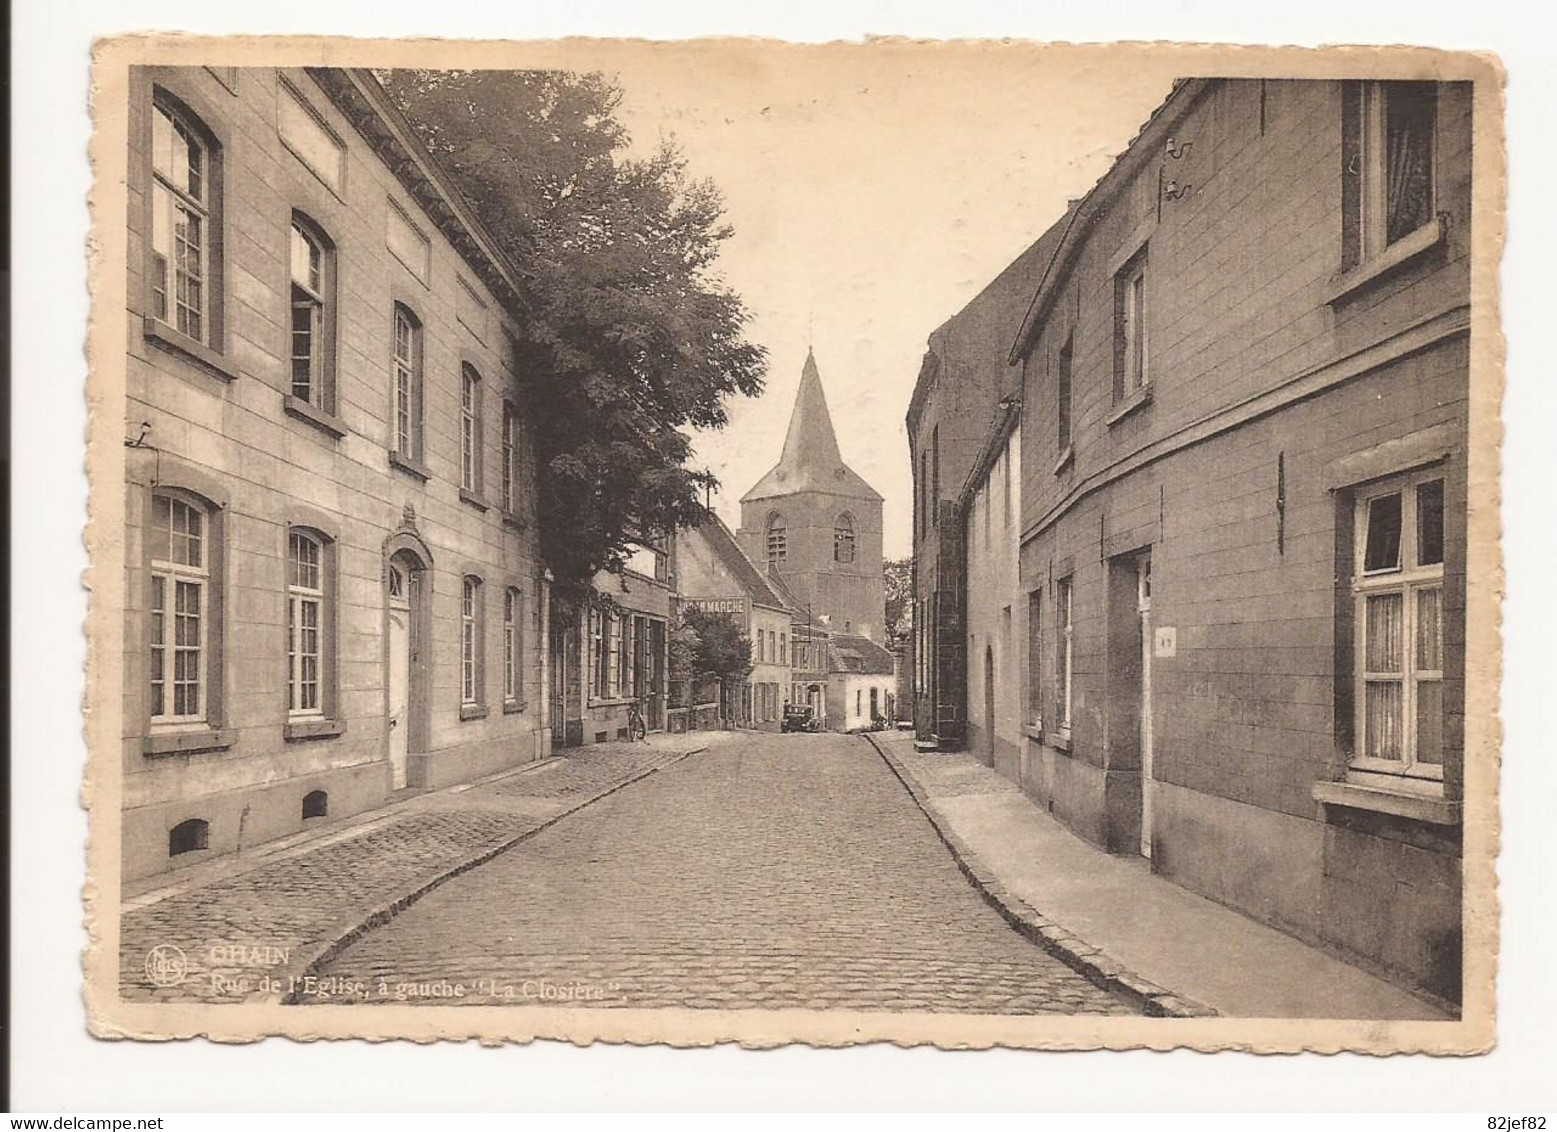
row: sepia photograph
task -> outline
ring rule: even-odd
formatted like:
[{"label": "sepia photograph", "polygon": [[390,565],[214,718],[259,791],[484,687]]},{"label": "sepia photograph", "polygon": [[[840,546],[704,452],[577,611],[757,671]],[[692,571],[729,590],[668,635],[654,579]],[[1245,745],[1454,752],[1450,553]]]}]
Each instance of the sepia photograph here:
[{"label": "sepia photograph", "polygon": [[805,45],[753,40],[490,42],[148,37],[101,40],[94,55],[87,783],[91,827],[86,1010],[94,1034],[116,1038],[305,1036],[829,1045],[1479,1053],[1493,1045],[1500,645],[1498,260],[1503,236],[1502,71],[1489,56],[1437,52],[911,42]]}]

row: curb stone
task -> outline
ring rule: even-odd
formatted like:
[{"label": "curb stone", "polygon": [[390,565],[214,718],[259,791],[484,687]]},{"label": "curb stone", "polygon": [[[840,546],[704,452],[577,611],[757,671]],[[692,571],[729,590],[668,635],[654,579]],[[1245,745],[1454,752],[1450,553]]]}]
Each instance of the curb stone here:
[{"label": "curb stone", "polygon": [[[286,980],[317,976],[320,969],[335,958],[350,944],[373,929],[381,926],[446,882],[489,861],[528,840],[555,824],[602,799],[707,749],[705,745],[676,753],[664,763],[648,768],[603,789],[506,840],[446,869],[374,908],[364,915],[355,916],[339,925],[329,933],[333,939],[312,949],[305,958],[282,969],[278,977]],[[281,1005],[301,1005],[301,992],[295,990],[281,997]]]},{"label": "curb stone", "polygon": [[1217,1016],[1216,1010],[1181,996],[1138,976],[1112,957],[1051,921],[1007,889],[936,810],[923,787],[890,751],[869,732],[865,737],[908,792],[951,853],[961,872],[988,903],[1020,934],[1098,986],[1112,992],[1149,1017],[1195,1018]]}]

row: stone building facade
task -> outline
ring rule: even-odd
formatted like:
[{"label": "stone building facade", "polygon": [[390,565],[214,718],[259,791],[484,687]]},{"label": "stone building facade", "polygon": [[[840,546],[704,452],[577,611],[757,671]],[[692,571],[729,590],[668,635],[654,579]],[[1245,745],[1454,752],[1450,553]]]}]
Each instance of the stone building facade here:
[{"label": "stone building facade", "polygon": [[855,732],[871,729],[877,720],[891,720],[895,709],[896,663],[890,651],[877,642],[857,634],[831,634],[826,643],[828,659],[825,724],[828,731]]},{"label": "stone building facade", "polygon": [[1021,402],[1008,398],[999,423],[977,460],[957,507],[965,575],[968,580],[963,597],[966,625],[966,749],[1013,781],[1019,778],[1025,735],[1026,706],[1020,695],[1025,662],[1028,611],[1019,576],[1019,526],[1021,511]]},{"label": "stone building facade", "polygon": [[123,870],[128,879],[238,849],[381,804],[396,789],[437,787],[543,756],[549,743],[543,658],[548,594],[534,534],[533,412],[517,385],[511,344],[523,321],[511,268],[367,71],[192,68],[139,68],[130,105],[128,406],[126,420]]},{"label": "stone building facade", "polygon": [[907,658],[913,702],[899,707],[902,715],[912,715],[918,740],[945,750],[961,749],[966,740],[967,725],[965,689],[968,669],[964,597],[964,549],[956,507],[992,428],[1004,417],[1001,400],[1019,396],[1019,376],[1008,363],[1008,349],[1049,261],[1059,233],[1051,230],[1028,248],[964,308],[931,333],[906,418],[914,485],[912,628]]},{"label": "stone building facade", "polygon": [[[1155,872],[1446,1003],[1460,998],[1471,156],[1470,83],[1197,80],[1180,83],[1098,185],[1063,218],[1009,358],[1021,373],[1019,590],[1026,660],[1014,697],[1026,707],[1019,758],[996,763],[1074,832],[1116,853],[1145,855]],[[969,571],[966,593],[983,591],[993,559]]]}]

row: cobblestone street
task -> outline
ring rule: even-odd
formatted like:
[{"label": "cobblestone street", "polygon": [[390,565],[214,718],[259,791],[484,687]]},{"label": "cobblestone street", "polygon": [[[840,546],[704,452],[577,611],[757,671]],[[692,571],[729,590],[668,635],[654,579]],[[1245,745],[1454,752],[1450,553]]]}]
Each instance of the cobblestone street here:
[{"label": "cobblestone street", "polygon": [[330,1001],[402,999],[443,1005],[552,1002],[609,1007],[812,1008],[954,1011],[1015,1014],[1127,1012],[1123,1004],[1014,932],[975,892],[910,796],[863,738],[832,735],[739,736],[616,792],[445,885],[346,947],[321,970]]},{"label": "cobblestone street", "polygon": [[[382,813],[350,821],[294,846],[261,846],[251,856],[219,858],[207,870],[165,875],[160,889],[126,895],[120,926],[120,981],[122,997],[131,1001],[184,1002],[274,1001],[282,998],[290,975],[300,972],[312,954],[356,928],[384,905],[502,848],[579,805],[671,763],[720,736],[657,737],[653,744],[609,744],[586,748],[485,781],[413,798]],[[177,956],[177,970],[168,969],[169,956]],[[154,970],[154,956],[161,957],[162,970]]]}]

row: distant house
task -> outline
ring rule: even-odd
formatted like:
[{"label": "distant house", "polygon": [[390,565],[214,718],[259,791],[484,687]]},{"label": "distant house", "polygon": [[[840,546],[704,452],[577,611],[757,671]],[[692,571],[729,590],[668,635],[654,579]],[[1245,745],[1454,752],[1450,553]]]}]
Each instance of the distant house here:
[{"label": "distant house", "polygon": [[849,732],[868,729],[876,718],[889,719],[893,717],[897,670],[895,659],[887,649],[866,637],[852,634],[833,634],[828,641],[827,707],[826,724],[830,730]]}]

